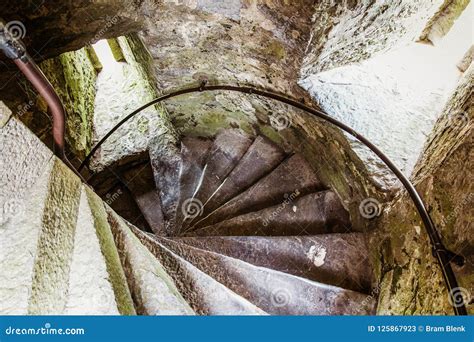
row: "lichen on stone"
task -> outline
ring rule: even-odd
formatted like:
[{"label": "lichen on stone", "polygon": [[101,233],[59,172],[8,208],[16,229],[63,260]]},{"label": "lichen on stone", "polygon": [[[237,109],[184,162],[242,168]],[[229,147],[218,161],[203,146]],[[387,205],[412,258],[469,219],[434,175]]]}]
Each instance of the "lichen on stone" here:
[{"label": "lichen on stone", "polygon": [[90,59],[89,54],[84,47],[79,50],[65,53],[53,58],[40,63],[40,67],[54,87],[60,98],[64,106],[66,114],[66,141],[70,149],[79,157],[85,157],[92,147],[93,139],[93,123],[94,103],[96,92],[95,88],[97,76],[96,69]]},{"label": "lichen on stone", "polygon": [[86,188],[86,193],[88,198],[88,202],[92,212],[96,228],[96,232],[99,239],[102,252],[106,261],[107,270],[110,278],[109,279],[113,287],[119,312],[123,315],[132,315],[136,314],[134,304],[130,292],[125,275],[114,240],[107,218],[108,217],[104,207],[105,204],[102,201],[91,189]]}]

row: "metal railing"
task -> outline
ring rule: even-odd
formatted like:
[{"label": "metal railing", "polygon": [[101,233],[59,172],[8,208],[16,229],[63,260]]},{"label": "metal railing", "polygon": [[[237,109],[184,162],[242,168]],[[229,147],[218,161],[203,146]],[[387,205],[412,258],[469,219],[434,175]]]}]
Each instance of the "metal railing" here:
[{"label": "metal railing", "polygon": [[95,145],[79,167],[79,172],[89,163],[91,158],[104,142],[119,128],[126,122],[145,109],[153,105],[174,97],[186,94],[209,91],[229,91],[256,95],[281,102],[302,110],[330,123],[351,135],[361,142],[380,158],[402,183],[412,200],[421,218],[426,231],[429,237],[433,253],[441,269],[451,300],[455,315],[467,315],[467,311],[464,303],[459,303],[459,298],[463,297],[450,263],[452,262],[458,265],[464,265],[464,258],[448,250],[444,245],[431,217],[428,212],[424,203],[419,194],[413,185],[409,180],[394,164],[385,154],[366,138],[348,126],[330,116],[320,109],[312,108],[301,102],[281,94],[265,89],[248,86],[218,85],[207,85],[204,80],[200,86],[186,88],[163,95],[153,100],[133,111],[125,117],[116,125]]}]

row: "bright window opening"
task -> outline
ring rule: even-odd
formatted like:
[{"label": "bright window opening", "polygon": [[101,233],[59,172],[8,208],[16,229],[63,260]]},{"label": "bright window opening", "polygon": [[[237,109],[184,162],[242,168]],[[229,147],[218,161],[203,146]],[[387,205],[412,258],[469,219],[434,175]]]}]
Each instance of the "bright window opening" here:
[{"label": "bright window opening", "polygon": [[116,61],[114,57],[111,49],[107,40],[103,39],[105,40],[101,40],[96,43],[92,45],[94,50],[96,53],[104,69],[112,69],[117,66],[120,63]]}]

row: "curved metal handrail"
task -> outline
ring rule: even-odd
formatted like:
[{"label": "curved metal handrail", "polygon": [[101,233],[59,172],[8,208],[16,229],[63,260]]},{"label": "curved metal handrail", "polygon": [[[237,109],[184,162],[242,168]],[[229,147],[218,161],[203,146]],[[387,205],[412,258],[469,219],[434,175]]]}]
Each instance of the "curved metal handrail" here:
[{"label": "curved metal handrail", "polygon": [[269,90],[247,86],[219,85],[207,85],[204,80],[199,87],[194,87],[186,88],[160,96],[135,110],[125,117],[115,126],[95,145],[79,167],[79,172],[87,165],[92,157],[101,145],[119,128],[130,119],[143,110],[162,101],[185,94],[208,91],[231,91],[256,95],[276,100],[307,112],[336,126],[354,137],[361,142],[380,158],[385,164],[396,176],[404,186],[412,200],[421,218],[429,237],[433,252],[440,266],[449,294],[455,315],[467,315],[467,311],[464,303],[458,303],[459,299],[462,295],[450,263],[451,261],[461,266],[464,262],[464,258],[446,249],[421,197],[413,185],[409,180],[394,164],[386,155],[366,138],[345,124],[333,118],[323,111],[319,109],[312,108],[296,100]]}]

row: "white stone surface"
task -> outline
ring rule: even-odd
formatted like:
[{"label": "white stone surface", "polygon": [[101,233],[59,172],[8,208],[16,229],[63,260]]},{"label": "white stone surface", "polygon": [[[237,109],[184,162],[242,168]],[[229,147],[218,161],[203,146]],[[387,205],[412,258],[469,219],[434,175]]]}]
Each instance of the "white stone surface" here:
[{"label": "white stone surface", "polygon": [[324,265],[325,259],[327,253],[326,248],[320,245],[312,245],[309,250],[307,254],[308,257],[311,261],[317,267]]},{"label": "white stone surface", "polygon": [[0,129],[0,208],[3,208],[6,202],[15,199],[21,199],[28,190],[32,188],[39,176],[43,173],[48,162],[52,157],[52,152],[33,134],[21,122],[16,119],[11,119],[6,126]]},{"label": "white stone surface", "polygon": [[[429,45],[415,44],[403,49],[381,56],[360,64],[341,67],[325,72],[310,76],[300,81],[300,85],[309,91],[326,112],[351,127],[370,140],[386,154],[405,175],[410,175],[422,149],[426,139],[445,103],[449,94],[453,89],[460,74],[455,68],[455,64],[449,65],[436,58],[435,49]],[[380,160],[363,145],[348,135],[354,149],[367,165],[375,180],[385,187],[397,186],[396,179]]]},{"label": "white stone surface", "polygon": [[[91,212],[83,192],[81,197],[79,214],[76,222],[76,214],[80,191],[75,185],[79,183],[79,179],[58,160],[52,156],[52,152],[30,131],[18,119],[12,118],[0,131],[0,142],[2,151],[0,158],[0,314],[11,315],[23,315],[35,313],[74,314],[119,314],[100,246]],[[71,230],[71,243],[60,244],[67,240],[56,232],[63,233]],[[60,304],[64,301],[67,306],[66,310]],[[71,251],[71,258],[67,255]]]},{"label": "white stone surface", "polygon": [[10,119],[7,125],[0,129],[0,193],[0,314],[26,314],[28,310],[28,305],[31,289],[33,270],[36,255],[39,232],[42,225],[43,211],[48,191],[49,178],[52,167],[52,153],[20,122],[16,119]]},{"label": "white stone surface", "polygon": [[409,43],[417,40],[428,22],[444,2],[444,0],[407,0],[391,1],[387,0],[371,1],[360,0],[354,1],[337,1],[328,0],[315,2],[315,12],[313,16],[313,28],[312,37],[309,42],[303,68],[303,72],[305,76],[362,61],[393,49],[399,48]]},{"label": "white stone surface", "polygon": [[38,239],[42,224],[43,214],[47,196],[50,172],[52,168],[52,162],[50,162],[39,179],[35,179],[35,186],[24,194],[24,197],[18,199],[22,206],[22,210],[9,217],[0,225],[0,314],[17,315],[24,315],[28,313],[29,301],[31,294],[33,273],[37,252]]},{"label": "white stone surface", "polygon": [[120,244],[122,248],[120,250],[122,260],[126,260],[126,265],[125,269],[131,291],[142,310],[141,314],[152,315],[194,315],[193,311],[182,297],[175,286],[173,281],[158,261],[129,229],[124,221],[116,213],[111,213],[113,220],[117,223],[112,225],[116,239],[121,240]]},{"label": "white stone surface", "polygon": [[69,315],[116,315],[120,314],[117,307],[114,291],[110,282],[104,257],[102,254],[91,210],[88,204],[87,197],[84,189],[81,194],[77,224],[75,234],[74,246],[69,281],[68,298],[64,314]]},{"label": "white stone surface", "polygon": [[7,123],[10,118],[12,114],[12,112],[1,100],[0,102],[0,128],[1,128]]}]

